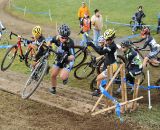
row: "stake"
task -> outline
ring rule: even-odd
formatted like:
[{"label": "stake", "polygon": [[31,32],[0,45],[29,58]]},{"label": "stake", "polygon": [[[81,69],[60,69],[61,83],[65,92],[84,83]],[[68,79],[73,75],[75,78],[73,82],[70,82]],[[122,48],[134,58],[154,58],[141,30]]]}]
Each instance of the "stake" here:
[{"label": "stake", "polygon": [[[150,89],[148,89],[148,98],[149,104],[148,108],[151,109],[152,108],[151,104],[151,100]],[[148,69],[147,71],[148,83],[148,88],[150,85],[150,74]]]}]

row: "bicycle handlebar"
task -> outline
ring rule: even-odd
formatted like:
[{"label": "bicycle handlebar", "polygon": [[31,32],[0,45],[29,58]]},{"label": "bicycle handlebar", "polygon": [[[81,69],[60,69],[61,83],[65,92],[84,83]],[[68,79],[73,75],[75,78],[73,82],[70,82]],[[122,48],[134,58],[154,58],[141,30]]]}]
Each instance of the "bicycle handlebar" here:
[{"label": "bicycle handlebar", "polygon": [[12,39],[12,35],[16,36],[17,37],[18,37],[23,40],[27,40],[28,39],[24,38],[21,36],[15,33],[11,32],[9,36],[10,38],[11,39]]}]

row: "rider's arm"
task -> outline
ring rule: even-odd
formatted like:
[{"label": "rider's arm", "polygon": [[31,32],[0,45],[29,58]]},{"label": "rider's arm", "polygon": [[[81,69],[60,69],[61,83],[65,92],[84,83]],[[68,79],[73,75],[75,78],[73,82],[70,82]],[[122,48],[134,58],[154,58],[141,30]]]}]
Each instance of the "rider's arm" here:
[{"label": "rider's arm", "polygon": [[74,43],[71,39],[71,45],[69,50],[70,56],[73,56],[74,57],[71,61],[70,59],[69,66],[67,68],[70,72],[74,64],[75,55],[74,47]]},{"label": "rider's arm", "polygon": [[146,39],[146,42],[145,42],[143,47],[139,49],[145,49],[149,43],[150,43],[153,38],[151,37],[149,37],[147,41]]},{"label": "rider's arm", "polygon": [[54,36],[50,42],[50,46],[53,42],[56,46],[60,46],[58,44],[58,39],[57,41],[58,37],[59,36]]},{"label": "rider's arm", "polygon": [[126,64],[127,68],[128,68],[132,62],[132,61],[137,54],[136,52],[132,52],[132,54],[128,56],[127,60],[128,62],[127,66]]},{"label": "rider's arm", "polygon": [[142,39],[132,42],[133,43],[139,43],[145,40],[147,38],[142,38]]}]

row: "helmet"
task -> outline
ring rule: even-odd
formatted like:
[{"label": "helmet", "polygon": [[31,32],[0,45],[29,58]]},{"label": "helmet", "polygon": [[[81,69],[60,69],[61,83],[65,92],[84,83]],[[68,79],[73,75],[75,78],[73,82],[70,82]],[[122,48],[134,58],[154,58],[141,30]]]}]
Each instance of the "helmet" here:
[{"label": "helmet", "polygon": [[103,36],[104,35],[102,35],[98,37],[98,42],[101,43],[105,42],[105,40]]},{"label": "helmet", "polygon": [[38,37],[41,36],[42,32],[42,30],[40,26],[36,26],[32,29],[32,33],[34,37]]},{"label": "helmet", "polygon": [[65,25],[67,24],[63,24],[59,27],[58,31],[59,35],[63,36],[64,37],[68,37],[69,36],[71,32],[69,26]]},{"label": "helmet", "polygon": [[124,41],[122,41],[121,44],[121,46],[130,47],[132,43],[132,41],[128,40]]},{"label": "helmet", "polygon": [[106,40],[115,38],[115,30],[113,29],[109,29],[105,31],[103,36],[104,36],[105,41]]},{"label": "helmet", "polygon": [[149,27],[145,26],[144,26],[141,31],[141,36],[148,35],[150,35],[150,31]]}]

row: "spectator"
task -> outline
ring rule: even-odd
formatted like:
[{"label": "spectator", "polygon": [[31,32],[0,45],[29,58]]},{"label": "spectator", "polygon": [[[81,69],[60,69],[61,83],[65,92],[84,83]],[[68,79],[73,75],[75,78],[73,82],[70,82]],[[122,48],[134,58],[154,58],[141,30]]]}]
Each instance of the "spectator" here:
[{"label": "spectator", "polygon": [[160,14],[159,12],[158,19],[158,23],[157,30],[157,34],[160,33]]},{"label": "spectator", "polygon": [[82,41],[81,41],[80,45],[83,46],[85,46],[83,45],[87,42],[87,38],[88,34],[86,37],[86,33],[89,34],[91,29],[91,21],[89,17],[88,13],[85,13],[83,18],[81,20],[80,24],[82,29],[81,32],[83,35]]},{"label": "spectator", "polygon": [[138,12],[135,13],[135,17],[137,22],[138,22],[139,25],[141,25],[142,19],[143,17],[144,19],[145,15],[142,9],[144,8],[141,6],[138,7]]},{"label": "spectator", "polygon": [[98,43],[98,38],[100,35],[103,25],[103,20],[102,16],[97,8],[94,12],[96,13],[91,17],[91,21],[93,28],[93,40],[96,47]]},{"label": "spectator", "polygon": [[82,2],[82,6],[79,8],[78,13],[78,17],[80,21],[81,21],[81,20],[84,16],[85,12],[86,14],[87,12],[88,16],[90,15],[89,10],[85,3],[86,2]]},{"label": "spectator", "polygon": [[2,32],[2,31],[6,29],[3,25],[1,21],[0,22],[0,38],[1,40]]}]

